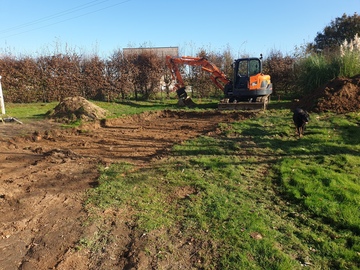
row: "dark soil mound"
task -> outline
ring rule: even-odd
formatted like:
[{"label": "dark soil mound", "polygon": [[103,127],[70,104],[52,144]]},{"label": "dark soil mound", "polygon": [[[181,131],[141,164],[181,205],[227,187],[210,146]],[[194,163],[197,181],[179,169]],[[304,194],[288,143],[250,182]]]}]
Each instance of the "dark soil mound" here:
[{"label": "dark soil mound", "polygon": [[344,113],[356,111],[360,111],[360,74],[351,78],[337,78],[332,80],[325,85],[319,88],[309,95],[305,97],[293,106],[300,107],[306,110],[310,111],[319,112],[323,112],[328,111],[338,113]]},{"label": "dark soil mound", "polygon": [[105,118],[108,113],[107,111],[81,97],[68,97],[59,103],[52,111],[48,113],[48,116],[61,122],[73,122],[80,119],[87,121],[92,121],[92,120]]}]

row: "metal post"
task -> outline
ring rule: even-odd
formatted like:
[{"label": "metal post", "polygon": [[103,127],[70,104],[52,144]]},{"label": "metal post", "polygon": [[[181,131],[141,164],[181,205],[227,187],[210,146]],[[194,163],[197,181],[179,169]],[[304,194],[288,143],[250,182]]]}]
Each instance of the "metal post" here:
[{"label": "metal post", "polygon": [[2,115],[5,115],[5,108],[3,94],[1,84],[1,75],[0,78],[0,103],[1,111]]}]

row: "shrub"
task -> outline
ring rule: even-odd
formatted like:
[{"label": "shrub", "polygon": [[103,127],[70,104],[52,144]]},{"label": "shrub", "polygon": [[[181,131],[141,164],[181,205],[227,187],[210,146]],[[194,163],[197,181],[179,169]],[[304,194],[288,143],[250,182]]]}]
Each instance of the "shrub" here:
[{"label": "shrub", "polygon": [[338,52],[325,53],[319,54],[312,54],[309,56],[298,61],[297,66],[297,84],[302,94],[307,94],[331,80],[337,77],[352,77],[360,73],[360,38],[356,34],[354,39],[349,42],[345,40],[339,48]]},{"label": "shrub", "polygon": [[360,38],[357,33],[354,38],[354,39],[349,42],[348,43],[346,39],[340,47],[340,60],[341,58],[340,74],[338,75],[345,77],[352,77],[358,74],[360,74]]}]

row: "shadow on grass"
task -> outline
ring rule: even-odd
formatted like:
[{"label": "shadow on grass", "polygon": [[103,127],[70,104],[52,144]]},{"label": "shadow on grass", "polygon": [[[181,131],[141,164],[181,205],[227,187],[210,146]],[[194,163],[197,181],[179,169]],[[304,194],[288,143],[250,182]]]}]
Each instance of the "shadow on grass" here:
[{"label": "shadow on grass", "polygon": [[49,119],[49,115],[47,111],[46,113],[38,114],[33,115],[31,118],[32,119],[40,119],[38,120],[43,119]]},{"label": "shadow on grass", "polygon": [[292,101],[288,100],[284,100],[282,101],[270,102],[268,105],[268,110],[272,110],[273,109],[277,110],[284,109],[289,109],[289,110],[291,109],[293,105]]},{"label": "shadow on grass", "polygon": [[159,109],[166,109],[170,107],[176,107],[176,103],[174,101],[174,104],[166,103],[159,103],[159,101],[146,101],[146,103],[147,104],[136,101],[118,101],[117,104],[129,106],[135,108],[140,108]]},{"label": "shadow on grass", "polygon": [[[302,205],[310,211],[313,218],[320,218],[324,224],[329,224],[339,230],[346,229],[359,236],[360,230],[359,225],[339,219],[330,215],[326,212],[313,211],[307,206],[303,198],[297,199],[291,194],[285,191],[282,183],[281,174],[277,165],[272,166],[280,163],[284,160],[298,159],[300,163],[309,164],[314,170],[318,166],[322,166],[324,172],[329,164],[324,164],[323,160],[327,159],[327,156],[332,156],[328,159],[334,167],[329,170],[336,170],[336,166],[343,168],[346,164],[346,158],[341,155],[350,155],[356,157],[360,156],[359,147],[353,147],[358,138],[356,126],[337,127],[339,128],[333,138],[327,134],[327,130],[331,130],[331,126],[313,125],[302,138],[298,138],[295,134],[294,130],[289,128],[265,127],[261,124],[257,122],[246,122],[236,134],[236,132],[218,137],[203,137],[196,140],[188,142],[180,147],[178,151],[176,148],[173,152],[174,156],[195,157],[192,161],[193,165],[202,166],[206,169],[217,168],[229,168],[232,166],[241,165],[248,168],[258,168],[258,166],[269,165],[274,169],[274,175],[279,175],[273,177],[274,184],[279,187],[278,194],[288,200],[293,202],[298,205]],[[334,198],[334,202],[341,203],[344,195],[340,192],[340,199]],[[319,179],[323,181],[329,181],[327,177]],[[357,167],[356,163],[351,163],[349,167],[353,166]],[[329,191],[329,194],[338,194],[335,192]],[[202,160],[201,156],[207,156]]]},{"label": "shadow on grass", "polygon": [[169,100],[163,103],[159,103],[159,101],[146,101],[146,104],[144,103],[139,102],[135,101],[121,101],[115,102],[118,104],[128,106],[135,108],[156,110],[175,109],[215,109],[218,107],[217,102],[201,103],[194,103],[194,106],[190,107],[186,107],[180,106],[177,104],[177,100]]},{"label": "shadow on grass", "polygon": [[[360,152],[352,146],[360,140],[360,135],[357,137],[358,127],[346,127],[339,131],[343,144],[339,144],[336,140],[334,141],[330,138],[325,140],[326,135],[320,126],[313,126],[307,130],[304,136],[300,138],[295,134],[295,128],[268,129],[264,128],[260,123],[247,123],[246,127],[242,127],[240,134],[235,135],[235,138],[224,136],[214,139],[205,139],[194,143],[193,145],[183,146],[174,155],[194,156],[201,155],[221,155],[225,154],[232,155],[236,155],[243,153],[247,156],[265,156],[265,155],[282,157],[283,156],[293,156],[297,158],[302,158],[306,159],[312,156],[318,156],[347,154],[356,156],[360,156]],[[353,137],[351,134],[355,134]]]}]

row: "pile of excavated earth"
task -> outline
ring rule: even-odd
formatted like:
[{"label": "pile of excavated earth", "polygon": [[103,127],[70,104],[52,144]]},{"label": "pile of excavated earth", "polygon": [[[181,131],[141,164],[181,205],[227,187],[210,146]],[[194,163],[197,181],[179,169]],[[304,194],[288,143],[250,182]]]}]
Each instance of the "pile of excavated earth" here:
[{"label": "pile of excavated earth", "polygon": [[320,87],[299,101],[295,106],[300,107],[308,111],[321,112],[327,112],[344,113],[358,111],[360,110],[360,74],[351,78],[336,78],[321,87]]},{"label": "pile of excavated earth", "polygon": [[108,112],[96,105],[82,97],[76,96],[74,97],[69,97],[62,100],[52,111],[48,112],[48,116],[53,119],[59,122],[73,122],[77,120],[82,120],[86,121],[105,118],[108,114]]}]

